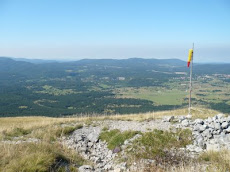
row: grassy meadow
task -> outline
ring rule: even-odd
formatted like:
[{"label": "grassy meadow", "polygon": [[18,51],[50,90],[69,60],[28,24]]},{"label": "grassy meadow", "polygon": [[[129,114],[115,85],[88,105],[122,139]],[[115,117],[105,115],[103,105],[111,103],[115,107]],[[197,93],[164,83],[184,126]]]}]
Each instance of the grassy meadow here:
[{"label": "grassy meadow", "polygon": [[186,97],[187,92],[176,89],[168,90],[167,90],[163,88],[153,87],[143,87],[139,88],[121,88],[116,90],[115,93],[121,98],[133,98],[138,99],[149,100],[155,103],[155,105],[181,105],[183,102],[183,98]]}]

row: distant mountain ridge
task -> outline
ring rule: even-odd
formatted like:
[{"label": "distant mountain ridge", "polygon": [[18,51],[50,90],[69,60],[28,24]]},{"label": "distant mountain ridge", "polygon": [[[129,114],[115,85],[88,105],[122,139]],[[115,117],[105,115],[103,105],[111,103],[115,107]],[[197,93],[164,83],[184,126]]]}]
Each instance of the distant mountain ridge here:
[{"label": "distant mountain ridge", "polygon": [[[22,58],[8,57],[0,56],[0,60],[2,58],[7,59],[11,59],[15,61],[29,62],[30,63],[36,64],[53,63],[70,63],[74,62],[85,63],[98,62],[96,63],[113,62],[123,62],[121,61],[127,62],[125,61],[132,62],[151,62],[157,64],[164,64],[179,65],[183,65],[187,62],[186,61],[174,58],[165,59],[149,58],[142,58],[136,57],[124,59],[92,59],[88,58],[76,60],[52,60],[40,59],[36,59]],[[197,63],[197,62],[194,64],[201,64],[199,65],[208,64],[212,64],[210,65],[217,64],[230,64],[229,62],[208,62],[210,63],[201,62]]]},{"label": "distant mountain ridge", "polygon": [[[82,66],[87,65],[87,66],[96,67],[101,66],[102,68],[111,67],[120,67],[130,69],[136,69],[157,70],[169,72],[168,71],[176,70],[179,72],[183,72],[188,71],[186,62],[179,59],[146,59],[140,58],[118,59],[84,59],[76,61],[63,62],[48,60],[42,60],[36,59],[34,60],[30,59],[18,58],[0,57],[0,72],[4,72],[23,73],[28,73],[32,74],[36,73],[39,74],[40,72],[47,73],[58,71],[58,72],[74,68],[78,66]],[[204,64],[194,63],[194,72],[205,73],[221,73],[226,74],[230,73],[230,64],[227,63],[223,64]]]},{"label": "distant mountain ridge", "polygon": [[36,64],[49,63],[50,63],[59,62],[55,60],[51,60],[37,59],[32,59],[22,58],[8,57],[0,57],[0,58],[4,58],[11,59],[15,61],[19,61],[28,62]]},{"label": "distant mountain ridge", "polygon": [[178,59],[159,59],[153,58],[149,59],[141,58],[137,58],[119,59],[88,59],[72,60],[68,61],[58,60],[54,60],[36,59],[19,58],[11,57],[0,57],[0,59],[2,58],[7,59],[11,59],[15,61],[19,61],[28,62],[36,64],[49,63],[57,63],[55,62],[61,63],[78,62],[96,62],[94,61],[101,62],[108,62],[113,61],[111,62],[118,61],[116,62],[123,61],[128,61],[143,62],[145,61],[159,63],[164,63],[181,64],[185,62],[185,61]]}]

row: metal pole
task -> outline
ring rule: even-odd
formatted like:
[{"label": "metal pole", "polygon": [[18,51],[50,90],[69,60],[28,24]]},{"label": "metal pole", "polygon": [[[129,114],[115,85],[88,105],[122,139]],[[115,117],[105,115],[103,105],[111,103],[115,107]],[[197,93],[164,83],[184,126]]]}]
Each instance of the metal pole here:
[{"label": "metal pole", "polygon": [[189,97],[189,110],[188,108],[189,112],[189,115],[191,115],[191,100],[192,86],[192,72],[193,62],[194,48],[194,42],[193,45],[193,52],[191,61],[190,74],[190,84]]}]

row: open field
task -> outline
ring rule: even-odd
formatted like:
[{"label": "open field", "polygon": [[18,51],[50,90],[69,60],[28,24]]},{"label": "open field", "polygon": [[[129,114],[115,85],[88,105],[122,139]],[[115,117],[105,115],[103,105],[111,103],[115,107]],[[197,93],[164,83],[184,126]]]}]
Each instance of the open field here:
[{"label": "open field", "polygon": [[44,89],[41,91],[36,91],[36,93],[49,94],[56,96],[65,95],[71,94],[75,94],[76,92],[71,89],[59,89],[48,85],[44,85],[42,88]]},{"label": "open field", "polygon": [[[155,106],[166,105],[182,106],[183,107],[188,104],[189,90],[189,84],[187,80],[175,79],[171,79],[170,81],[161,87],[141,87],[137,88],[133,87],[129,87],[117,88],[114,92],[117,98],[131,98],[152,101]],[[229,107],[230,103],[230,84],[222,80],[215,76],[207,76],[207,78],[203,77],[199,77],[195,78],[193,82],[192,97],[192,104],[196,107],[210,108],[214,108],[224,112],[228,112]]]},{"label": "open field", "polygon": [[203,82],[199,80],[194,83],[194,87],[193,92],[194,90],[193,96],[198,100],[202,100],[206,101],[210,103],[211,102],[215,103],[226,102],[230,100],[229,96],[230,88],[230,84],[224,82],[220,80],[215,78],[211,83],[201,83]]},{"label": "open field", "polygon": [[119,98],[131,98],[148,100],[152,101],[156,105],[181,105],[183,102],[187,94],[185,91],[183,91],[176,89],[168,90],[164,88],[154,87],[149,87],[133,88],[127,87],[129,88],[121,88],[116,90],[115,93]]}]

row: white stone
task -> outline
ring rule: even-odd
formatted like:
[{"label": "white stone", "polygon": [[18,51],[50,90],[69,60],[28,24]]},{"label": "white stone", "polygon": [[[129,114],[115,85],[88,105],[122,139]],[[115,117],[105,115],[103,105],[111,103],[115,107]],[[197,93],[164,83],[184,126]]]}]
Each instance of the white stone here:
[{"label": "white stone", "polygon": [[223,130],[224,129],[228,128],[229,124],[228,122],[223,122],[221,126],[222,126]]},{"label": "white stone", "polygon": [[163,120],[163,121],[168,122],[169,122],[173,121],[174,117],[175,116],[165,116]]},{"label": "white stone", "polygon": [[183,120],[181,124],[185,127],[188,127],[189,123],[190,122],[186,119],[184,120]]},{"label": "white stone", "polygon": [[186,117],[186,118],[191,119],[192,117],[191,113],[190,115],[189,113]]},{"label": "white stone", "polygon": [[218,144],[212,144],[208,143],[207,145],[206,143],[206,147],[207,151],[219,151],[220,149],[220,145]]},{"label": "white stone", "polygon": [[213,121],[211,117],[208,117],[207,121],[208,123],[212,123],[212,121]]},{"label": "white stone", "polygon": [[88,165],[82,165],[84,166],[80,166],[78,169],[79,172],[92,172],[93,170],[92,166]]},{"label": "white stone", "polygon": [[203,151],[203,149],[199,147],[197,147],[193,150],[198,153]]},{"label": "white stone", "polygon": [[217,119],[220,119],[224,117],[224,114],[221,113],[215,116],[217,116]]},{"label": "white stone", "polygon": [[202,132],[208,127],[205,125],[201,125],[198,130],[198,131]]},{"label": "white stone", "polygon": [[121,172],[121,169],[120,168],[116,168],[115,167],[114,172]]},{"label": "white stone", "polygon": [[214,123],[214,126],[215,130],[220,130],[221,128],[221,127],[220,123]]},{"label": "white stone", "polygon": [[205,122],[201,119],[197,119],[193,122],[195,122],[195,124],[199,124],[203,125],[204,123]]},{"label": "white stone", "polygon": [[230,114],[226,119],[227,122],[230,122]]},{"label": "white stone", "polygon": [[230,133],[230,126],[226,129],[224,130],[228,133]]}]

